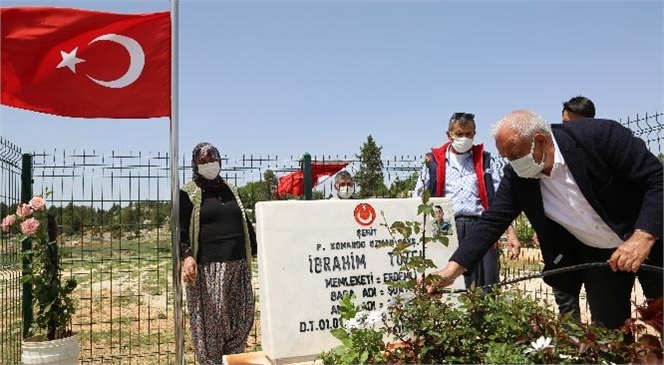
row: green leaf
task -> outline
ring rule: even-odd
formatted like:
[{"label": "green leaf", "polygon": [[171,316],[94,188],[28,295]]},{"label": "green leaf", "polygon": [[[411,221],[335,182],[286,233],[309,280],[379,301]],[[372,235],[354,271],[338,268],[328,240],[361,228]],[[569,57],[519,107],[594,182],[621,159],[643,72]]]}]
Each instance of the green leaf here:
[{"label": "green leaf", "polygon": [[46,305],[42,311],[42,312],[46,313],[50,312],[51,308],[54,303],[54,302],[55,301],[51,302]]},{"label": "green leaf", "polygon": [[421,204],[420,206],[422,209],[422,213],[428,215],[426,216],[433,217],[434,215],[434,210],[432,202],[423,206]]},{"label": "green leaf", "polygon": [[350,351],[346,353],[341,357],[341,363],[344,364],[353,364],[357,363],[357,353],[354,351]]},{"label": "green leaf", "polygon": [[341,341],[347,340],[349,336],[345,329],[339,328],[334,329],[330,330],[330,332],[333,336]]},{"label": "green leaf", "polygon": [[69,278],[66,282],[64,287],[63,288],[66,292],[70,292],[74,290],[75,289],[77,285],[77,281],[73,278]]},{"label": "green leaf", "polygon": [[423,263],[427,268],[437,268],[437,267],[433,261],[434,260],[429,259],[425,259]]},{"label": "green leaf", "polygon": [[426,204],[429,202],[431,195],[430,191],[428,189],[424,189],[424,191],[422,197],[422,201],[425,205]]},{"label": "green leaf", "polygon": [[443,235],[439,235],[436,239],[437,241],[447,247],[449,246],[449,239],[448,237]]},{"label": "green leaf", "polygon": [[356,306],[353,303],[354,296],[349,293],[345,293],[342,298],[339,305],[340,311],[340,315],[341,319],[348,320],[346,319],[354,318],[358,310]]},{"label": "green leaf", "polygon": [[385,241],[381,241],[375,244],[375,248],[391,247],[394,244],[387,240],[383,240]]},{"label": "green leaf", "polygon": [[390,229],[393,230],[397,230],[401,229],[405,227],[405,223],[401,221],[396,221],[391,224],[393,225],[390,225]]},{"label": "green leaf", "polygon": [[359,361],[359,364],[365,364],[368,359],[369,355],[367,351],[366,350],[361,353]]}]

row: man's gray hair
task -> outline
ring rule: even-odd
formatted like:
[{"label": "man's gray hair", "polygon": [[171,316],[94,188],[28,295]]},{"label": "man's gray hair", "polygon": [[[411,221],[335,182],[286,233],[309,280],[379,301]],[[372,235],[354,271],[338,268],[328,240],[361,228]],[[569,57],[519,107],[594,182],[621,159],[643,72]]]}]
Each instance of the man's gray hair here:
[{"label": "man's gray hair", "polygon": [[536,132],[546,135],[551,135],[551,127],[541,116],[534,112],[529,110],[517,110],[508,114],[499,121],[492,127],[491,135],[494,139],[502,129],[509,129],[516,132],[520,139],[532,141]]},{"label": "man's gray hair", "polygon": [[344,180],[350,180],[352,183],[353,179],[352,176],[348,171],[344,170],[343,170],[339,172],[338,172],[335,177],[335,184],[339,182],[343,179]]}]

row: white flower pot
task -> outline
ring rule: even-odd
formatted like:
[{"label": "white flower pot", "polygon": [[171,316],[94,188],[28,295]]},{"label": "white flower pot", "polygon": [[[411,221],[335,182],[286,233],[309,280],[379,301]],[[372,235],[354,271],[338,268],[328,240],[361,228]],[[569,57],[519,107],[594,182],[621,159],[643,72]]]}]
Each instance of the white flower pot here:
[{"label": "white flower pot", "polygon": [[66,338],[50,341],[44,340],[44,336],[33,336],[22,341],[22,364],[78,364],[80,352],[79,333]]}]

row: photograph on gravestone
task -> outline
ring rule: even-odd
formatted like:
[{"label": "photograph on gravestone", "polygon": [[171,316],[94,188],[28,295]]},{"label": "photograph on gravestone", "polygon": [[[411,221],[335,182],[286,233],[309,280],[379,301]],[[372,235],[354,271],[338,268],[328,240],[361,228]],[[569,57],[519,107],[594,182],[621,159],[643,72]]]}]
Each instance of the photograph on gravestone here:
[{"label": "photograph on gravestone", "polygon": [[[422,215],[417,214],[421,199],[417,198],[395,199],[290,201],[259,202],[256,206],[262,345],[262,350],[273,363],[282,364],[312,360],[323,351],[329,351],[340,342],[329,333],[331,329],[340,327],[339,302],[345,293],[354,293],[355,303],[370,311],[380,309],[393,297],[399,294],[399,288],[386,286],[385,281],[404,281],[417,273],[399,271],[402,259],[394,256],[389,247],[376,248],[377,243],[392,239],[387,226],[396,221],[422,221]],[[449,240],[449,247],[435,242],[426,245],[426,256],[442,269],[458,245],[451,202],[448,198],[431,198],[430,202],[442,209],[444,218],[436,221],[435,217],[427,217],[427,235],[444,234]],[[421,255],[421,245],[418,238],[412,237],[413,244],[411,255]],[[459,278],[451,288],[464,289],[463,279]],[[445,227],[444,233],[435,233],[442,223]]]}]

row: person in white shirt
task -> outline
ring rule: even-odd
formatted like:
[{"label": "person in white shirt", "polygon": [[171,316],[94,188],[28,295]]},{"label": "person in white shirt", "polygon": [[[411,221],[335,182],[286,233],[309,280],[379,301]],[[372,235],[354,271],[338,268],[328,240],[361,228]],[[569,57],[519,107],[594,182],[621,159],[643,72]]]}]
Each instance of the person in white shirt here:
[{"label": "person in white shirt", "polygon": [[[595,117],[595,106],[591,99],[583,96],[576,96],[563,103],[562,116],[562,122],[565,123]],[[573,319],[581,321],[579,295],[578,293],[568,294],[553,287],[553,291],[554,297],[559,309],[559,314],[570,314]],[[538,244],[537,234],[533,234],[533,241]]]},{"label": "person in white shirt", "polygon": [[429,291],[434,292],[453,283],[454,279],[477,264],[481,256],[520,213],[524,212],[537,233],[544,262],[544,271],[588,263],[609,264],[602,267],[544,276],[546,284],[573,295],[584,284],[593,321],[610,328],[620,328],[631,315],[630,296],[636,272],[647,299],[661,298],[664,284],[662,272],[642,270],[641,263],[661,267],[664,256],[662,249],[663,209],[662,164],[641,139],[619,123],[611,120],[589,119],[579,122],[550,125],[534,112],[520,109],[510,113],[498,122],[493,131],[497,149],[509,162],[491,208],[477,221],[477,234],[462,241],[446,266],[434,274],[442,277],[438,283],[429,285]]}]

